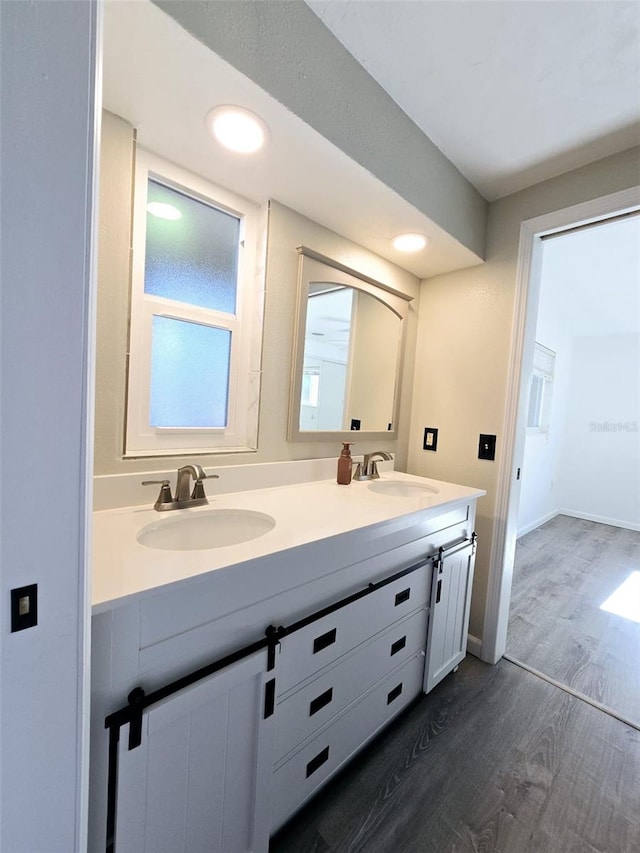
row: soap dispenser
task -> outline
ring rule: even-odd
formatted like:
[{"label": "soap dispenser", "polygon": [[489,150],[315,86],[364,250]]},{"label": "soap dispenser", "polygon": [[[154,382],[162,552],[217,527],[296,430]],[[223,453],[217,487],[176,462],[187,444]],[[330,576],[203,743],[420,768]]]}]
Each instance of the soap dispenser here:
[{"label": "soap dispenser", "polygon": [[341,454],[338,459],[337,470],[337,483],[343,485],[347,485],[351,483],[352,475],[352,460],[350,450],[351,442],[343,442],[343,446]]}]

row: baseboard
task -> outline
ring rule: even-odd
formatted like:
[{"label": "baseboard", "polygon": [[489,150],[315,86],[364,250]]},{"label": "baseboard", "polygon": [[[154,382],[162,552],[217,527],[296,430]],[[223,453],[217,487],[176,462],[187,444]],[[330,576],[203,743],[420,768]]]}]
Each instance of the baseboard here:
[{"label": "baseboard", "polygon": [[535,529],[551,520],[560,514],[568,514],[561,510],[555,510],[546,515],[518,529],[517,536],[518,539]]},{"label": "baseboard", "polygon": [[478,638],[468,633],[467,640],[467,652],[472,655],[478,658],[481,658],[482,645],[482,641]]},{"label": "baseboard", "polygon": [[584,513],[569,509],[561,509],[553,515],[565,515],[580,519],[636,531],[640,531],[640,523],[636,523],[629,521],[624,521],[617,519],[609,518],[587,513]]}]

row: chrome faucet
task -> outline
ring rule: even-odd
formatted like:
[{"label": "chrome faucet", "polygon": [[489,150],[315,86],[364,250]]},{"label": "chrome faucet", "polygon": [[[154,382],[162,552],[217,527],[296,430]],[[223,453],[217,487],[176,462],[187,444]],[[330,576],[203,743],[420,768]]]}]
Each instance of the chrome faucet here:
[{"label": "chrome faucet", "polygon": [[357,463],[356,470],[353,479],[361,481],[377,479],[380,477],[375,459],[379,458],[388,461],[393,459],[392,455],[384,451],[378,451],[364,455],[362,463]]},{"label": "chrome faucet", "polygon": [[[155,511],[166,511],[204,505],[208,504],[202,480],[207,479],[207,475],[201,466],[194,464],[189,464],[178,469],[177,474],[175,499],[172,494],[169,480],[156,480],[142,481],[142,485],[161,485],[160,493],[154,505]],[[218,475],[209,475],[209,479],[217,479]],[[194,482],[193,490],[191,490],[191,482],[192,478]]]}]

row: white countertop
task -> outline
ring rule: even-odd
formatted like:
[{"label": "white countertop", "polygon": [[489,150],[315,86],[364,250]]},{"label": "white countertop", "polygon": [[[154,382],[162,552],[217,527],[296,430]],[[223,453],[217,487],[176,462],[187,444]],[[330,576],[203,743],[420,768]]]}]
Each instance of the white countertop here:
[{"label": "white countertop", "polygon": [[[168,584],[341,534],[362,529],[426,510],[442,510],[465,501],[476,499],[487,493],[482,490],[395,472],[381,474],[381,480],[396,480],[425,485],[437,489],[437,493],[417,490],[409,496],[392,496],[373,492],[368,488],[370,482],[353,482],[348,486],[340,486],[331,480],[217,495],[210,489],[209,506],[159,513],[151,507],[136,506],[93,512],[93,568],[92,601],[94,608],[101,609],[119,599],[132,596]],[[275,527],[264,535],[243,543],[205,550],[173,551],[152,548],[139,544],[135,536],[146,525],[186,513],[196,513],[217,508],[251,510],[268,514],[276,520]]]}]

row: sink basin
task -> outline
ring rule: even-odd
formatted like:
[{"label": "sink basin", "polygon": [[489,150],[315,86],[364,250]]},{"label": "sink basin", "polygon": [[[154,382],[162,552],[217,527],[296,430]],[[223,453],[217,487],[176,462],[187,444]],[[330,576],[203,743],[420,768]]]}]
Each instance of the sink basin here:
[{"label": "sink basin", "polygon": [[266,514],[249,510],[220,508],[182,514],[178,511],[177,517],[159,519],[141,529],[137,536],[137,541],[147,547],[164,550],[204,550],[242,543],[255,539],[267,533],[275,527],[275,519]]},{"label": "sink basin", "polygon": [[437,494],[439,490],[438,489],[427,485],[399,480],[391,480],[381,479],[372,481],[367,487],[371,491],[389,496],[408,497],[416,497],[430,493]]}]

